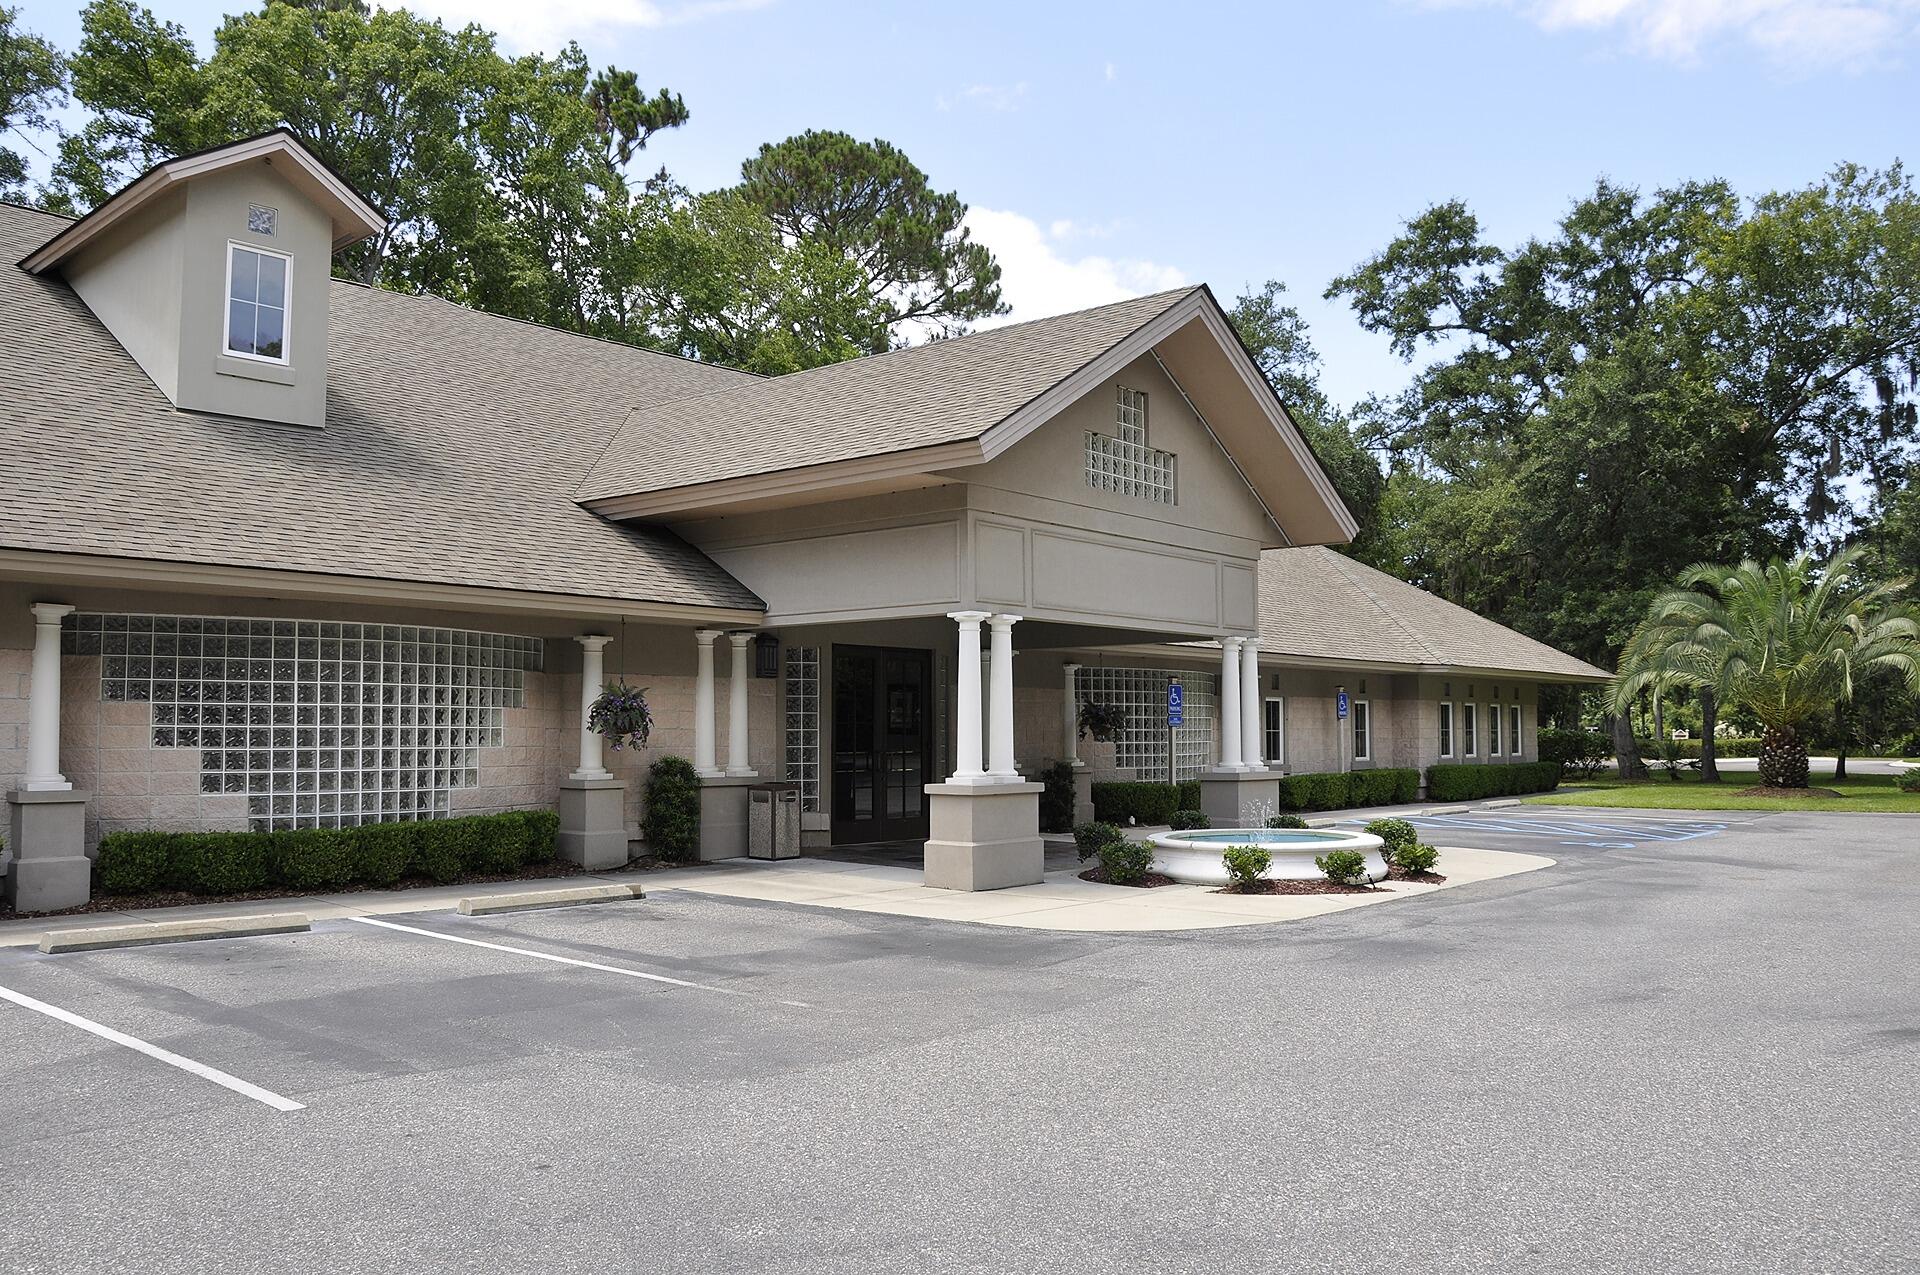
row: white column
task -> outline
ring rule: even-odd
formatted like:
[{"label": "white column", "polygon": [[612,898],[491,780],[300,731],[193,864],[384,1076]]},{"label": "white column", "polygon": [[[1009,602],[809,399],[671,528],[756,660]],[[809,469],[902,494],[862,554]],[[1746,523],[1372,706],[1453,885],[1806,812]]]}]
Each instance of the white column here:
[{"label": "white column", "polygon": [[67,604],[35,603],[31,608],[35,618],[35,640],[30,669],[30,699],[28,711],[27,766],[21,788],[31,791],[64,791],[73,788],[59,768],[61,679],[61,619],[76,608]]},{"label": "white column", "polygon": [[950,781],[963,784],[977,784],[986,781],[982,759],[982,709],[980,624],[989,614],[982,611],[961,611],[948,614],[959,625],[959,642],[956,666],[958,682],[956,697],[956,764]]},{"label": "white column", "polygon": [[722,774],[716,763],[714,641],[722,635],[718,630],[699,629],[695,631],[697,650],[697,675],[694,700],[694,765],[698,774],[704,777],[715,777]]},{"label": "white column", "polygon": [[[990,742],[992,738],[993,704],[992,705],[990,653],[983,650],[980,661],[980,681],[982,704],[982,730],[983,752],[990,754]],[[986,764],[985,768],[990,771],[990,764]]]},{"label": "white column", "polygon": [[604,649],[612,639],[602,635],[582,635],[577,638],[583,649],[583,660],[579,766],[570,777],[576,780],[600,780],[614,777],[603,765],[603,740],[599,733],[589,728],[588,717],[592,705],[604,687]]},{"label": "white column", "polygon": [[1222,638],[1222,658],[1219,697],[1219,735],[1221,748],[1219,769],[1223,771],[1241,771],[1244,767],[1241,758],[1242,739],[1241,726],[1240,649],[1243,639],[1238,637]]},{"label": "white column", "polygon": [[740,777],[754,777],[757,773],[750,766],[749,741],[749,706],[750,648],[755,636],[752,632],[733,632],[728,635],[732,649],[729,692],[729,743],[726,775]]},{"label": "white column", "polygon": [[1249,770],[1258,771],[1267,769],[1262,755],[1263,741],[1262,702],[1258,639],[1245,639],[1242,649],[1241,691],[1242,762]]},{"label": "white column", "polygon": [[992,706],[989,775],[997,781],[1017,781],[1014,751],[1012,626],[1023,617],[999,613],[989,619],[991,668],[990,689]]},{"label": "white column", "polygon": [[1077,756],[1077,742],[1079,737],[1078,710],[1076,682],[1079,665],[1069,662],[1063,666],[1064,676],[1064,741],[1063,760],[1074,769],[1084,768],[1085,763]]}]

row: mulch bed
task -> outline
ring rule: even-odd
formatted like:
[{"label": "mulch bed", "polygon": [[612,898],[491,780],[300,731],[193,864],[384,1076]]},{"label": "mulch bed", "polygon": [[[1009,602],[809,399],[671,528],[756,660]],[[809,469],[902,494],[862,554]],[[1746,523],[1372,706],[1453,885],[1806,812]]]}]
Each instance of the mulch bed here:
[{"label": "mulch bed", "polygon": [[1445,875],[1429,871],[1413,873],[1406,872],[1397,867],[1390,869],[1388,880],[1422,883],[1427,884],[1443,884],[1447,879]]},{"label": "mulch bed", "polygon": [[1213,892],[1220,893],[1258,895],[1288,895],[1343,894],[1385,892],[1377,885],[1351,885],[1336,883],[1323,877],[1314,879],[1262,879],[1247,887],[1231,884]]},{"label": "mulch bed", "polygon": [[[534,862],[513,873],[475,875],[444,883],[423,877],[409,877],[390,887],[357,883],[323,890],[300,890],[281,888],[225,894],[199,894],[183,891],[163,891],[140,895],[99,896],[80,906],[52,912],[15,913],[10,906],[0,903],[0,919],[55,917],[163,908],[209,903],[268,900],[311,897],[317,894],[343,895],[382,890],[404,890],[447,885],[469,885],[566,877],[588,874],[589,870],[569,860],[557,859]],[[596,876],[636,872],[651,872],[695,865],[650,858],[630,860],[624,867],[590,870]]]},{"label": "mulch bed", "polygon": [[1110,884],[1139,888],[1154,888],[1178,884],[1172,878],[1163,874],[1148,872],[1137,880],[1122,882],[1108,881],[1104,868],[1096,867],[1084,871],[1079,874],[1079,879],[1095,883]]},{"label": "mulch bed", "polygon": [[1746,797],[1785,798],[1814,798],[1845,799],[1845,794],[1832,789],[1816,787],[1790,788],[1758,786],[1737,791],[1736,795]]}]

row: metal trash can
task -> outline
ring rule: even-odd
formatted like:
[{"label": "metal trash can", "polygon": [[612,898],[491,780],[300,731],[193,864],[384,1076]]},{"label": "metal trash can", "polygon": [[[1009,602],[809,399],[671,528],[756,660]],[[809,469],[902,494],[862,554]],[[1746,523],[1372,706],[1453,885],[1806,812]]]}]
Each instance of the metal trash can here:
[{"label": "metal trash can", "polygon": [[800,857],[800,787],[796,783],[770,782],[751,785],[748,791],[748,854],[751,858],[773,860]]}]

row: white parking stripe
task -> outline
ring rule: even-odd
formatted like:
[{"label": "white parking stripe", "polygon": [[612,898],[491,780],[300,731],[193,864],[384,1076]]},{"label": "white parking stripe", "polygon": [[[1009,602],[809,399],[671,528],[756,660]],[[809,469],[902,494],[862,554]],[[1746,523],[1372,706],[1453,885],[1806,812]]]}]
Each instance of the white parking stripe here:
[{"label": "white parking stripe", "polygon": [[305,1105],[272,1092],[207,1065],[185,1057],[34,998],[0,987],[0,998],[55,1019],[168,1064],[283,1112],[301,1111]]},{"label": "white parking stripe", "polygon": [[[370,917],[349,918],[360,923],[465,945],[530,957],[562,964],[729,996],[745,997],[750,994],[739,990],[698,983],[667,976],[588,961],[534,950],[443,933]],[[776,1003],[798,1008],[813,1008],[804,1002],[782,1000]]]}]

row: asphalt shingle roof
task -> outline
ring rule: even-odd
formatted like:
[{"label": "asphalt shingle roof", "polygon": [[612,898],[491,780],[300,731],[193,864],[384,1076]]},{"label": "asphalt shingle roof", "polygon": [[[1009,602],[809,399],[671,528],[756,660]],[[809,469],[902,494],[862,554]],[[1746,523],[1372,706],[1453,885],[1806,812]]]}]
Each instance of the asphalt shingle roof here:
[{"label": "asphalt shingle roof", "polygon": [[975,439],[1199,289],[1188,287],[745,384],[635,412],[576,493],[583,500],[605,499]]},{"label": "asphalt shingle roof", "polygon": [[323,430],[178,411],[67,285],[12,265],[68,224],[66,218],[0,204],[0,503],[0,546],[676,604],[760,609],[758,597],[696,549],[665,531],[615,524],[577,506],[573,492],[632,412],[662,402],[759,382],[743,373],[475,312],[442,300],[332,283],[327,427]]},{"label": "asphalt shingle roof", "polygon": [[1605,671],[1324,546],[1265,551],[1260,564],[1260,637],[1263,653],[1390,665],[1459,667],[1578,679],[1607,677]]}]

